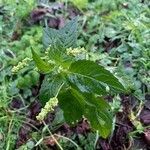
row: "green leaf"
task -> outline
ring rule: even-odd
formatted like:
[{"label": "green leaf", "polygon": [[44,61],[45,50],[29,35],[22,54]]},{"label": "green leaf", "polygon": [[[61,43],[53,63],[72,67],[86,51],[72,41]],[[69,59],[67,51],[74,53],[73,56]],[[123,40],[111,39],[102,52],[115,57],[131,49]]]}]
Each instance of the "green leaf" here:
[{"label": "green leaf", "polygon": [[78,120],[78,121],[81,120],[83,114],[84,106],[84,99],[81,94],[77,91],[73,89],[69,89],[64,92],[58,95],[60,96],[58,96],[59,104],[60,107],[63,111],[65,120],[68,124],[72,124]]},{"label": "green leaf", "polygon": [[103,138],[107,138],[110,134],[112,130],[113,117],[111,111],[110,111],[111,109],[109,105],[106,101],[101,98],[98,98],[91,94],[87,94],[89,95],[86,95],[86,103],[84,115],[90,122],[91,127],[95,130],[98,130],[101,137],[102,136]]},{"label": "green leaf", "polygon": [[46,75],[41,86],[40,91],[39,98],[41,101],[43,105],[47,102],[50,98],[55,97],[59,89],[64,82],[64,81],[61,75],[59,74],[55,75],[49,74],[50,75]]},{"label": "green leaf", "polygon": [[49,47],[50,48],[49,55],[48,55],[50,60],[53,60],[56,64],[61,65],[66,68],[67,67],[72,63],[73,57],[67,55],[66,52],[66,48],[74,47],[76,46],[77,36],[77,18],[76,18],[74,19],[73,19],[61,29],[59,30],[49,28],[45,28],[44,30],[43,41],[44,46],[47,48]]},{"label": "green leaf", "polygon": [[63,110],[64,116],[65,119],[67,123],[71,124],[77,120],[81,120],[82,116],[85,116],[90,122],[90,124],[93,129],[94,130],[98,130],[100,135],[104,138],[109,137],[107,136],[111,133],[112,127],[112,118],[113,120],[112,114],[110,110],[111,109],[109,105],[106,101],[101,98],[96,98],[93,94],[81,93],[78,91],[72,88],[58,95],[59,105],[62,110]]},{"label": "green leaf", "polygon": [[50,44],[53,48],[57,48],[57,46],[62,47],[65,49],[70,47],[74,47],[76,46],[77,36],[77,18],[73,19],[65,25],[65,27],[59,30],[54,29],[50,28],[46,28],[44,29],[43,38],[43,43],[46,48],[50,46]]},{"label": "green leaf", "polygon": [[85,75],[80,74],[76,73],[72,73],[74,72],[70,73],[67,76],[67,80],[68,80],[70,85],[74,88],[80,90],[82,92],[92,93],[99,94],[105,94],[107,93],[106,90],[105,86],[103,85],[104,84],[92,78]]},{"label": "green leaf", "polygon": [[72,63],[69,69],[69,73],[67,76],[68,81],[70,82],[71,86],[78,88],[80,91],[85,92],[99,94],[105,94],[106,92],[106,85],[110,87],[110,89],[114,90],[117,92],[121,92],[125,90],[123,86],[115,76],[103,67],[94,62],[87,60],[80,60],[73,63]]},{"label": "green leaf", "polygon": [[53,67],[48,64],[49,63],[44,62],[36,52],[32,49],[32,55],[33,59],[36,64],[37,67],[41,72],[46,73],[50,72],[51,71]]},{"label": "green leaf", "polygon": [[58,65],[65,67],[70,66],[70,65],[72,62],[74,58],[72,58],[72,57],[67,55],[64,51],[63,47],[62,47],[56,46],[58,47],[53,48],[55,47],[49,47],[50,49],[48,55],[49,59],[53,61]]},{"label": "green leaf", "polygon": [[86,8],[87,4],[88,4],[88,0],[70,0],[77,8],[81,9]]},{"label": "green leaf", "polygon": [[43,35],[43,44],[45,47],[46,48],[50,46],[50,45],[54,47],[55,46],[57,45],[55,44],[59,44],[60,46],[60,43],[58,43],[58,38],[59,30],[54,29],[50,28],[46,27],[48,28],[44,28]]},{"label": "green leaf", "polygon": [[63,44],[65,48],[69,48],[70,47],[74,48],[76,47],[77,39],[77,19],[78,21],[77,17],[73,19],[64,26],[64,28],[60,29],[60,40]]},{"label": "green leaf", "polygon": [[99,111],[93,107],[87,105],[85,116],[88,120],[89,121],[92,128],[93,129],[98,131],[101,137],[106,138],[109,136],[112,130],[112,123],[108,117],[109,116],[106,116],[110,114],[104,114],[104,112],[100,111]]}]

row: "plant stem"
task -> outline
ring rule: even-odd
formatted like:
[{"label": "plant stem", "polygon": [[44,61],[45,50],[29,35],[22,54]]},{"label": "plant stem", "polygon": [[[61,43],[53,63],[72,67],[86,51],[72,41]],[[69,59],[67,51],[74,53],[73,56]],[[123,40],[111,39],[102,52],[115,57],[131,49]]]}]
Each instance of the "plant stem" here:
[{"label": "plant stem", "polygon": [[59,148],[61,150],[63,150],[62,146],[61,146],[55,138],[53,134],[52,134],[50,130],[46,124],[45,121],[42,121],[43,123],[50,135],[53,139]]},{"label": "plant stem", "polygon": [[96,145],[99,138],[99,134],[97,130],[96,132],[96,136],[94,144],[94,149],[96,149]]},{"label": "plant stem", "polygon": [[59,135],[57,134],[53,134],[59,137],[63,138],[69,141],[77,147],[78,150],[79,148],[79,146],[72,140],[64,136]]}]

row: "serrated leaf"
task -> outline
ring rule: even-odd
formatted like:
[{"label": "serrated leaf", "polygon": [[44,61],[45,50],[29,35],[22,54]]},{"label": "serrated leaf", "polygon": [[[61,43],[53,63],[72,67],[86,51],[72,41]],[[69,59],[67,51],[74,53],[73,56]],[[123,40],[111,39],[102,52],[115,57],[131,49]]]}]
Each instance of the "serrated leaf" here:
[{"label": "serrated leaf", "polygon": [[77,17],[73,19],[64,26],[64,28],[60,29],[60,39],[63,44],[65,48],[69,48],[70,47],[74,48],[76,47],[77,37]]},{"label": "serrated leaf", "polygon": [[64,67],[69,66],[71,63],[73,59],[73,57],[67,55],[66,52],[66,48],[74,47],[76,46],[77,36],[77,18],[76,18],[72,20],[67,24],[66,23],[65,27],[59,30],[49,28],[45,28],[44,31],[43,42],[46,48],[48,47],[50,48],[49,55],[49,59],[53,60],[58,64],[62,65]]},{"label": "serrated leaf", "polygon": [[98,130],[101,137],[102,136],[103,138],[107,138],[110,134],[112,130],[112,126],[113,118],[111,111],[110,111],[111,109],[109,105],[106,101],[101,98],[98,98],[91,94],[89,95],[90,94],[86,95],[86,100],[87,104],[85,108],[86,108],[84,114],[84,115],[90,122],[91,126],[94,130]]},{"label": "serrated leaf", "polygon": [[71,62],[72,64],[73,58],[70,56],[66,55],[66,53],[64,52],[62,47],[57,46],[56,48],[52,47],[51,46],[48,54],[49,59],[54,61],[57,65],[60,65],[64,67],[69,66],[70,66]]},{"label": "serrated leaf", "polygon": [[52,28],[47,28],[49,27],[45,28],[44,27],[43,34],[43,44],[45,47],[46,48],[50,46],[50,45],[54,47],[57,45],[55,44],[59,44],[60,46],[60,43],[58,43],[58,35],[59,33],[58,32],[60,31]]},{"label": "serrated leaf", "polygon": [[93,107],[87,105],[85,116],[88,120],[89,121],[92,128],[93,129],[98,131],[101,137],[106,138],[110,135],[112,128],[112,123],[108,117],[109,116],[106,116],[110,114],[106,114],[102,111],[99,111]]},{"label": "serrated leaf", "polygon": [[115,76],[103,67],[94,62],[87,60],[80,60],[71,64],[70,68],[69,69],[68,80],[71,84],[73,86],[77,88],[83,92],[94,93],[98,94],[102,94],[106,93],[105,85],[106,87],[106,85],[117,92],[121,92],[125,90],[123,86]]},{"label": "serrated leaf", "polygon": [[61,75],[60,74],[54,75],[48,74],[50,75],[46,75],[41,86],[40,91],[39,98],[43,105],[47,102],[50,98],[55,97],[60,87],[64,82],[64,81]]},{"label": "serrated leaf", "polygon": [[81,93],[78,91],[72,88],[60,94],[59,95],[58,99],[60,108],[63,110],[64,116],[65,119],[67,123],[71,124],[77,120],[79,121],[82,117],[83,116],[85,116],[90,122],[90,124],[93,129],[94,130],[98,130],[100,135],[104,138],[109,137],[107,136],[111,133],[112,127],[112,118],[113,120],[112,114],[110,110],[111,109],[109,105],[106,101],[101,98],[97,98],[93,95],[91,94]]},{"label": "serrated leaf", "polygon": [[57,48],[57,46],[62,47],[65,49],[70,47],[74,47],[76,46],[77,36],[77,18],[73,19],[65,25],[65,27],[59,30],[49,28],[45,28],[44,30],[43,37],[43,43],[46,48],[50,46],[51,45],[54,49],[54,47]]},{"label": "serrated leaf", "polygon": [[73,89],[69,89],[64,92],[58,95],[60,96],[58,96],[59,104],[60,108],[63,110],[64,116],[65,119],[67,123],[71,125],[74,121],[75,124],[76,120],[80,120],[82,118],[84,106],[84,100],[81,94],[77,91]]},{"label": "serrated leaf", "polygon": [[51,71],[53,67],[48,64],[49,63],[44,62],[36,52],[32,49],[32,57],[34,61],[35,62],[37,67],[41,72],[46,73],[50,72]]},{"label": "serrated leaf", "polygon": [[105,94],[107,93],[106,91],[106,87],[102,84],[104,83],[101,83],[98,81],[85,75],[80,74],[76,73],[71,73],[67,75],[67,78],[69,82],[72,87],[78,89],[82,92],[92,93],[99,94]]}]

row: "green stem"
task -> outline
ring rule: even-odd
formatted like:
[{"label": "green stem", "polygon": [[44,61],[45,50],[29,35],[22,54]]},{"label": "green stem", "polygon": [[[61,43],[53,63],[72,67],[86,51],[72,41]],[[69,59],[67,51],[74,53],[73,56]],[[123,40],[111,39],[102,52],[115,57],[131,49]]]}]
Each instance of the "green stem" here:
[{"label": "green stem", "polygon": [[99,138],[99,134],[97,130],[96,132],[96,136],[94,144],[94,149],[96,149],[96,145]]},{"label": "green stem", "polygon": [[55,96],[57,98],[58,95],[60,91],[64,84],[64,81],[60,86]]},{"label": "green stem", "polygon": [[61,150],[63,150],[62,146],[60,145],[53,135],[48,127],[44,121],[43,122],[43,123],[50,135],[55,142],[59,148]]},{"label": "green stem", "polygon": [[79,148],[79,146],[72,140],[64,136],[63,136],[56,134],[55,135],[59,137],[60,137],[69,141],[77,147],[78,150]]}]

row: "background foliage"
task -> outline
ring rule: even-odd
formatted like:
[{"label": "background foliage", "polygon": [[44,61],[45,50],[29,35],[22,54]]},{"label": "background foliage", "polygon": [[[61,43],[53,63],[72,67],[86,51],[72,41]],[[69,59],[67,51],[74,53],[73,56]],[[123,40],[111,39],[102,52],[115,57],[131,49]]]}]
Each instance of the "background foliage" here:
[{"label": "background foliage", "polygon": [[[113,148],[126,146],[127,148],[131,142],[132,148],[138,149],[141,148],[149,149],[147,145],[138,144],[141,138],[146,143],[145,137],[149,124],[149,107],[148,103],[150,88],[150,60],[149,42],[150,31],[149,27],[150,17],[149,1],[129,0],[128,1],[112,0],[102,1],[104,0],[74,1],[65,1],[63,5],[54,3],[47,0],[35,1],[30,1],[22,0],[17,3],[11,0],[0,0],[0,87],[0,148],[10,150],[15,148],[22,149],[31,149],[37,147],[45,149],[52,144],[46,144],[49,134],[49,130],[45,127],[49,126],[50,131],[54,134],[60,133],[64,137],[59,138],[55,135],[61,145],[65,149],[80,147],[83,149],[106,149],[106,147]],[[56,113],[47,119],[51,120],[49,124],[43,126],[38,124],[33,116],[36,116],[39,112],[41,107],[36,103],[39,87],[43,78],[34,68],[34,64],[32,63],[17,74],[12,74],[11,68],[26,57],[32,58],[31,50],[31,46],[42,58],[44,49],[42,45],[42,29],[47,19],[47,25],[51,27],[58,28],[63,25],[64,20],[72,18],[76,15],[79,15],[79,29],[77,46],[85,47],[88,51],[88,56],[90,60],[94,61],[108,69],[109,71],[114,72],[121,78],[126,81],[126,87],[131,93],[125,96],[119,95],[114,95],[110,94],[111,98],[107,98],[111,105],[111,108],[116,115],[114,122],[116,119],[116,126],[114,125],[114,132],[110,138],[105,141],[99,139],[96,133],[90,132],[85,122],[80,124],[74,129],[70,129],[64,131],[64,119],[61,110],[57,109]],[[77,147],[67,139],[63,138],[67,137],[78,144]],[[125,130],[120,124],[128,126]],[[38,4],[44,9],[39,11]],[[82,125],[82,132],[77,132]],[[29,129],[22,133],[22,129]],[[59,130],[60,125],[63,129]],[[117,147],[114,143],[118,143]],[[32,78],[36,79],[34,82]],[[70,130],[71,134],[67,131]],[[120,137],[119,139],[115,137]],[[84,124],[84,132],[83,125]]]}]

